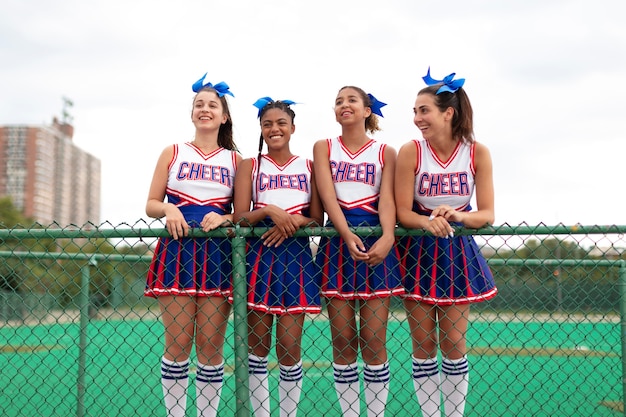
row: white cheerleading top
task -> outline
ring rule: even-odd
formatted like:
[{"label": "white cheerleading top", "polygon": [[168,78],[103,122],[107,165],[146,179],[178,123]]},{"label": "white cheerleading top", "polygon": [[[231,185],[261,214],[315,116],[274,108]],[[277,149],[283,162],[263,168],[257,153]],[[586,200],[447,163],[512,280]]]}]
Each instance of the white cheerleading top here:
[{"label": "white cheerleading top", "polygon": [[301,214],[309,208],[311,199],[311,182],[312,164],[310,160],[297,156],[293,156],[282,166],[278,164],[268,155],[261,155],[260,170],[257,158],[253,159],[252,177],[254,209],[259,209],[271,204],[276,206],[291,214]]},{"label": "white cheerleading top", "polygon": [[415,176],[414,200],[420,210],[429,212],[441,205],[448,205],[459,211],[466,210],[469,206],[474,190],[474,178],[475,174],[474,157],[475,145],[459,142],[448,160],[443,162],[430,146],[426,139],[413,140],[417,148],[417,165]]},{"label": "white cheerleading top", "polygon": [[384,152],[386,145],[371,139],[354,154],[342,144],[341,136],[333,139],[327,139],[329,151],[329,158],[333,182],[338,202],[342,209],[357,214],[377,214],[382,174],[384,163]]},{"label": "white cheerleading top", "polygon": [[214,206],[227,209],[232,202],[234,179],[236,168],[236,157],[237,153],[220,147],[207,155],[190,142],[179,145],[175,143],[173,158],[169,165],[169,174],[166,191],[169,201],[180,207],[193,205],[200,206]]}]

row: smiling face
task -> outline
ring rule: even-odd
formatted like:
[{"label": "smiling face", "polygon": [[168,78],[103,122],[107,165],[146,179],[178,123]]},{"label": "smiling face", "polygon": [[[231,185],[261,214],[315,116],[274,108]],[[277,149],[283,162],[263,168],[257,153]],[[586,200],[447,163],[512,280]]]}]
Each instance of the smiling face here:
[{"label": "smiling face", "polygon": [[227,119],[227,115],[224,113],[222,104],[220,99],[214,91],[208,90],[201,90],[196,96],[193,103],[192,120],[197,129],[218,129]]},{"label": "smiling face", "polygon": [[431,94],[419,94],[416,100],[414,109],[414,123],[422,133],[423,137],[427,140],[442,137],[451,136],[451,121],[454,110],[450,107],[444,111],[440,111],[435,102],[435,97]]},{"label": "smiling face", "polygon": [[276,150],[288,145],[291,135],[295,130],[295,126],[291,117],[287,112],[279,108],[271,108],[266,111],[263,114],[260,121],[261,125],[261,133],[265,142],[267,145],[269,150]]},{"label": "smiling face", "polygon": [[365,106],[364,99],[358,91],[351,87],[347,87],[340,90],[336,98],[334,110],[335,112],[337,122],[344,126],[345,126],[355,123],[364,124],[365,119],[371,114],[371,109]]}]

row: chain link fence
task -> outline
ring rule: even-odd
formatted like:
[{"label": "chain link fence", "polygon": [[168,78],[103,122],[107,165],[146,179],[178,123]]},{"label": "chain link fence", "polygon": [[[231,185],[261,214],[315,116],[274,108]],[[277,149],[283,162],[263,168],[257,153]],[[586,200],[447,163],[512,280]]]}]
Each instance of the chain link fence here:
[{"label": "chain link fence", "polygon": [[[0,416],[164,416],[161,368],[164,329],[157,300],[143,295],[150,261],[158,238],[168,236],[160,222],[149,224],[88,226],[64,228],[0,228]],[[487,302],[472,304],[467,334],[470,375],[465,416],[624,416],[624,351],[626,347],[626,239],[626,226],[503,226],[476,230],[456,230],[455,235],[473,234],[495,277],[499,295]],[[246,241],[261,235],[264,230],[234,226],[206,233],[193,229],[190,238],[229,239],[232,247],[233,271],[233,306],[225,333],[224,358],[224,380],[218,416],[249,416]],[[306,314],[303,327],[302,346],[303,389],[298,409],[298,416],[341,415],[333,380],[331,332],[325,307],[320,314]],[[402,300],[396,296],[391,300],[387,334],[390,379],[386,416],[421,415],[413,384],[411,364],[412,344]],[[271,416],[278,416],[280,368],[273,345],[268,358]],[[190,362],[187,416],[195,416],[197,361],[193,350]],[[335,236],[334,229],[311,228],[297,233],[309,238],[311,251],[315,253],[320,236]],[[356,228],[357,234],[364,237],[381,232],[375,228]],[[396,236],[424,233],[399,228]]]}]

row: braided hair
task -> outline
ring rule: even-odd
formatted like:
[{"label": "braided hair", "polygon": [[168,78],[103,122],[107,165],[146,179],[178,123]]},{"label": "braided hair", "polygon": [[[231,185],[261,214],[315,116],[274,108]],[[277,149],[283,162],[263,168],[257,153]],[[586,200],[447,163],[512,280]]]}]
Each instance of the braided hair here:
[{"label": "braided hair", "polygon": [[[295,120],[295,112],[291,109],[290,105],[280,100],[268,102],[259,112],[259,120],[262,124],[262,119],[264,115],[268,110],[273,109],[278,109],[284,112],[289,115],[293,124]],[[262,132],[260,135],[258,150],[257,159],[257,176],[260,169],[261,157],[263,148],[264,140]]]}]

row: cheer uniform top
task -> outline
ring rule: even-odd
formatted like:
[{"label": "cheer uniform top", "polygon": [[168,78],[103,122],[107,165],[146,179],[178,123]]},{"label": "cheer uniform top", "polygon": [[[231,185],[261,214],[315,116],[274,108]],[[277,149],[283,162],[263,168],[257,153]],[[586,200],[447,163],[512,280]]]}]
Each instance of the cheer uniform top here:
[{"label": "cheer uniform top", "polygon": [[[447,239],[426,234],[425,236],[405,236],[400,243],[403,274],[403,283],[406,290],[404,297],[432,304],[449,305],[484,301],[495,296],[497,291],[492,273],[472,236],[457,236]],[[470,201],[474,192],[474,177],[475,173],[474,158],[475,145],[459,142],[448,160],[442,162],[425,139],[413,141],[417,149],[413,211],[423,215],[428,215],[440,205],[448,205],[458,211],[471,211]],[[453,225],[462,226],[459,222]]]},{"label": "cheer uniform top", "polygon": [[[154,297],[162,295],[217,296],[229,296],[232,291],[231,278],[232,267],[230,241],[225,238],[196,238],[184,237],[177,240],[170,237],[159,238],[148,273],[144,295]],[[204,216],[211,211],[223,215],[231,212],[234,177],[236,169],[236,152],[220,148],[207,154],[191,143],[173,144],[173,157],[168,167],[169,171],[166,191],[167,201],[177,206],[181,211],[190,227],[198,228]]]},{"label": "cheer uniform top", "polygon": [[[378,205],[384,160],[384,152],[386,145],[372,139],[354,153],[344,146],[341,137],[327,140],[331,173],[338,202],[349,226],[353,227],[364,226],[380,226],[378,211]],[[331,298],[354,299],[367,299],[379,297],[386,297],[403,292],[400,276],[398,252],[395,245],[381,264],[372,267],[361,261],[353,260],[341,236],[331,237],[322,237],[316,260],[322,269],[322,295]],[[361,237],[366,249],[370,247],[378,240],[378,236]],[[332,227],[330,220],[326,225]]]},{"label": "cheer uniform top", "polygon": [[[289,237],[277,247],[265,247],[261,238],[252,238],[247,242],[248,288],[248,308],[277,315],[321,312],[320,289],[320,274],[312,255],[309,237]],[[269,205],[275,205],[291,214],[300,214],[308,217],[311,199],[311,180],[312,164],[310,160],[294,156],[281,166],[266,154],[260,158],[260,168],[257,160],[253,158],[252,181],[253,186],[252,195],[254,209],[260,209]],[[256,225],[269,228],[274,225],[269,217]]]}]

